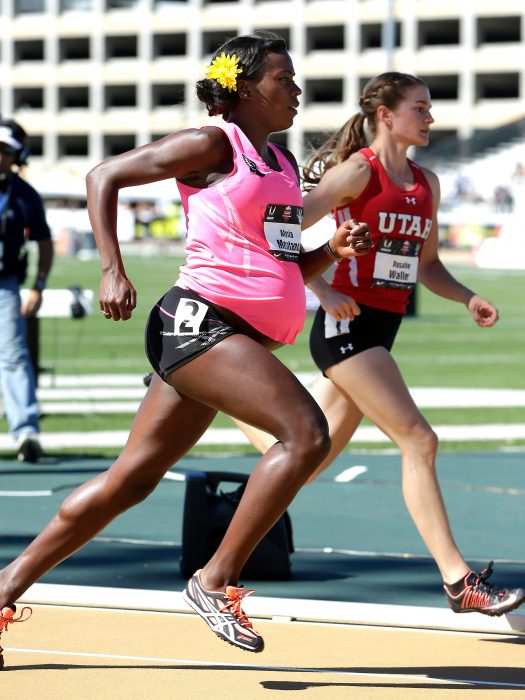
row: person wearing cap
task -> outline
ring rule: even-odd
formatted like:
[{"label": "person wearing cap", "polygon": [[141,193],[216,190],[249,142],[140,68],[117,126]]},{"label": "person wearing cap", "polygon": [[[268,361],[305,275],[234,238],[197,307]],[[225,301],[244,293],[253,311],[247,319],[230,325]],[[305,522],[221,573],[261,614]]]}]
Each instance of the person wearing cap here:
[{"label": "person wearing cap", "polygon": [[[36,315],[42,303],[42,295],[53,262],[53,244],[41,197],[33,187],[20,177],[19,172],[28,158],[27,134],[19,124],[12,120],[0,119],[0,383],[9,430],[16,442],[17,456],[20,461],[35,462],[43,455],[39,437],[39,425],[35,378],[26,339],[25,318]],[[38,251],[37,274],[27,299],[22,304],[20,296],[20,286],[25,280],[27,272],[27,255],[26,244],[29,240],[37,242]]]}]

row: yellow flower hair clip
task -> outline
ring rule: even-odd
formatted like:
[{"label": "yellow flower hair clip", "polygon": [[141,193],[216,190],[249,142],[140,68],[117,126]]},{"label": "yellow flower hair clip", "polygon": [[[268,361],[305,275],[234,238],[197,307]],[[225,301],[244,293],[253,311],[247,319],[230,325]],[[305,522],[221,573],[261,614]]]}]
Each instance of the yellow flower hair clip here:
[{"label": "yellow flower hair clip", "polygon": [[237,67],[239,60],[236,54],[228,55],[222,52],[220,56],[215,59],[206,69],[205,74],[209,79],[215,79],[224,88],[231,92],[237,90],[237,74],[242,73],[242,69]]}]

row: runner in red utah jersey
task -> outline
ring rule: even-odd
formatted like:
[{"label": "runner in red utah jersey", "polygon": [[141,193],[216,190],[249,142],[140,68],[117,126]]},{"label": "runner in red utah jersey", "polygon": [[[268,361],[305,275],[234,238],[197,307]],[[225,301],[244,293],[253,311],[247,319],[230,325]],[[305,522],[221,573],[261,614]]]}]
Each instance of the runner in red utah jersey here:
[{"label": "runner in red utah jersey", "polygon": [[[437,436],[417,408],[390,352],[416,280],[438,295],[465,305],[477,325],[491,328],[499,318],[496,307],[464,286],[447,271],[439,257],[437,214],[440,196],[438,178],[434,173],[413,163],[406,155],[410,146],[426,147],[433,120],[428,87],[420,78],[390,71],[369,81],[360,100],[360,110],[314,154],[303,170],[306,187],[303,226],[307,228],[333,210],[336,222],[355,218],[368,224],[374,247],[369,255],[338,262],[331,285],[320,277],[309,285],[321,302],[311,332],[311,354],[323,373],[311,391],[327,417],[333,447],[313,478],[332,463],[351,438],[365,415],[398,445],[402,454],[402,487],[406,505],[421,536],[436,562],[444,582],[446,599],[454,612],[478,612],[497,616],[516,608],[525,600],[525,589],[501,589],[487,582],[492,566],[477,574],[470,569],[455,544],[436,475]],[[273,437],[245,427],[252,442],[264,453],[275,441]]]}]

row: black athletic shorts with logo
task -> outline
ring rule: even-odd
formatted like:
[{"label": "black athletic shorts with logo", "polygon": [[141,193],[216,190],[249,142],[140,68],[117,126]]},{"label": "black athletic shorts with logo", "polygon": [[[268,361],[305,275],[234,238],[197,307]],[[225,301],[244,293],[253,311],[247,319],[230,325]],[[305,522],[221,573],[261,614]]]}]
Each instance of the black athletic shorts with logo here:
[{"label": "black athletic shorts with logo", "polygon": [[323,308],[319,307],[315,316],[310,335],[310,349],[314,361],[322,372],[344,360],[373,347],[381,346],[390,351],[402,320],[403,314],[386,311],[359,304],[361,314],[355,317],[353,321],[345,320],[340,322],[325,312]]},{"label": "black athletic shorts with logo", "polygon": [[240,331],[223,319],[213,305],[196,293],[174,286],[160,299],[150,312],[145,332],[145,347],[148,358],[154,370],[163,380],[172,372],[203,353],[223,339]]}]

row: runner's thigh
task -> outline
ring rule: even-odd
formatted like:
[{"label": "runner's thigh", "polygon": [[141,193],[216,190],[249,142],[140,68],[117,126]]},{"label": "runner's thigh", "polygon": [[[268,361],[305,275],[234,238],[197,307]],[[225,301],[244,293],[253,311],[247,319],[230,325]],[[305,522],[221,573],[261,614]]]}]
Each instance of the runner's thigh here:
[{"label": "runner's thigh", "polygon": [[388,350],[382,347],[374,347],[329,368],[326,373],[339,389],[349,395],[359,409],[378,427],[391,437],[403,435],[416,424],[424,420],[410,393],[395,361]]},{"label": "runner's thigh", "polygon": [[272,434],[276,439],[285,442],[293,438],[303,437],[308,431],[319,430],[326,431],[326,419],[316,402],[291,371],[268,350],[252,339],[242,334],[236,334],[226,338],[192,361],[170,374],[168,381],[183,394]]},{"label": "runner's thigh", "polygon": [[138,469],[144,474],[162,474],[189,451],[205,431],[216,415],[216,410],[181,394],[154,374],[150,385],[135,417],[127,443],[118,462],[121,468],[131,471]]}]

